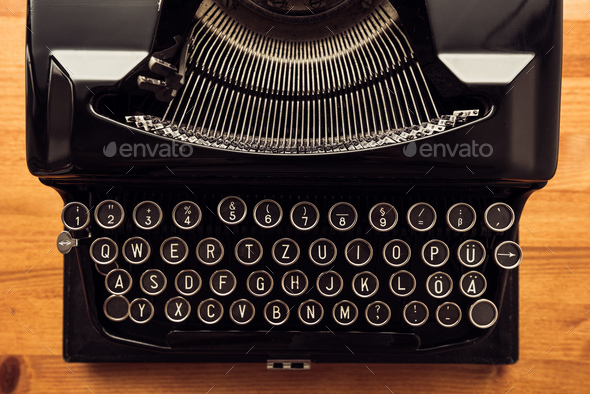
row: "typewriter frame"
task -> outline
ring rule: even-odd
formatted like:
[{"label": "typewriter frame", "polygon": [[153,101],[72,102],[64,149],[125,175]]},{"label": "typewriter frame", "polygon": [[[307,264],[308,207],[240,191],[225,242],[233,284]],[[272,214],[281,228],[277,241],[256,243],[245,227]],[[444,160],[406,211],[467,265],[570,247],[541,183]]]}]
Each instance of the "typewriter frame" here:
[{"label": "typewriter frame", "polygon": [[[58,190],[67,203],[77,192],[98,186],[130,184],[146,185],[156,179],[171,188],[184,183],[214,185],[228,180],[240,182],[247,187],[260,186],[271,180],[287,187],[301,183],[322,184],[331,179],[344,180],[354,187],[364,187],[364,183],[385,182],[400,193],[417,185],[414,191],[430,189],[445,190],[445,183],[457,188],[458,194],[448,191],[447,195],[457,197],[465,190],[491,187],[496,193],[515,200],[516,221],[508,237],[518,241],[518,220],[526,199],[535,190],[542,188],[555,171],[557,156],[557,137],[560,81],[556,78],[545,82],[546,96],[533,99],[525,92],[534,92],[542,75],[560,75],[561,62],[554,59],[561,54],[561,1],[536,8],[547,15],[543,21],[551,28],[544,31],[544,40],[521,43],[512,47],[505,42],[513,37],[503,36],[504,49],[545,53],[544,44],[551,42],[554,57],[536,56],[527,67],[532,74],[521,72],[511,84],[522,88],[507,98],[506,85],[472,85],[459,83],[462,89],[487,95],[494,104],[489,118],[474,125],[482,124],[484,137],[492,143],[499,153],[486,162],[472,157],[458,161],[454,158],[408,159],[399,146],[362,152],[322,155],[308,158],[222,152],[195,147],[197,154],[190,158],[178,158],[174,160],[148,159],[139,162],[122,159],[105,161],[102,149],[109,141],[149,144],[166,139],[157,136],[121,134],[125,129],[113,121],[96,114],[89,105],[94,94],[108,89],[117,81],[104,82],[73,79],[57,57],[48,51],[29,32],[27,40],[27,96],[34,104],[27,109],[27,152],[29,169],[46,184]],[[96,305],[86,305],[84,290],[92,287],[87,275],[79,282],[80,271],[75,253],[69,253],[64,260],[64,358],[69,361],[94,362],[99,361],[264,362],[270,359],[309,360],[316,362],[410,362],[512,364],[518,359],[518,268],[506,274],[506,289],[497,324],[477,341],[452,348],[422,353],[404,349],[404,338],[389,339],[384,343],[398,346],[394,352],[384,354],[377,349],[384,344],[370,337],[357,339],[375,345],[375,350],[353,354],[342,348],[347,338],[339,338],[325,350],[317,351],[289,346],[293,338],[284,334],[276,339],[278,346],[242,353],[244,345],[227,348],[223,346],[226,337],[215,338],[218,347],[197,349],[189,346],[176,350],[156,349],[123,340],[102,331],[94,313],[89,320],[81,317]],[[411,39],[423,34],[425,44],[415,47],[419,57],[431,65],[424,72],[431,77],[439,73],[453,81],[458,81],[436,57],[437,50],[430,41],[441,37],[440,25],[419,23],[411,8],[398,1],[396,6],[405,25],[416,23],[419,29]],[[58,45],[70,45],[61,33],[53,31],[45,21],[57,15],[57,10],[46,3],[30,1],[29,7],[35,6],[35,14],[29,16],[28,25],[45,34]],[[460,144],[465,140],[458,130],[431,140],[443,144]],[[120,35],[105,28],[102,45],[124,48],[124,44],[116,44]],[[150,48],[149,32],[131,38],[127,45]],[[157,19],[159,13],[145,6],[139,10],[143,17]],[[74,18],[84,7],[65,11],[63,18]],[[444,168],[444,181],[437,180],[440,172],[430,173],[431,167]],[[114,11],[106,6],[96,18],[106,18]],[[419,16],[443,19],[453,15],[427,15],[424,9]],[[181,177],[182,181],[168,180],[169,170]],[[122,175],[130,165],[135,166],[134,176]],[[463,49],[482,45],[467,39]],[[442,90],[451,89],[439,80],[432,83]],[[518,154],[522,145],[531,147],[524,156]],[[520,116],[509,116],[513,107],[520,109]],[[311,170],[319,165],[324,169],[320,175]],[[216,165],[217,173],[211,177],[210,165]],[[395,171],[384,169],[383,163],[396,167]],[[71,105],[54,106],[58,99]],[[264,174],[270,166],[274,171],[265,176],[251,174]],[[431,8],[432,1],[424,1]]]}]

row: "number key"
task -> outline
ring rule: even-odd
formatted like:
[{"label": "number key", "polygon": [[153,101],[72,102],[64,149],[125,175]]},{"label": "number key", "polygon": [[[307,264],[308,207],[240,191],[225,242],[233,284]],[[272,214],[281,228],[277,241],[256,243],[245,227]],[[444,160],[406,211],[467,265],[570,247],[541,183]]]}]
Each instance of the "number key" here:
[{"label": "number key", "polygon": [[340,202],[331,207],[328,216],[330,224],[335,230],[341,231],[345,231],[349,230],[353,228],[357,221],[357,212],[355,208],[350,204],[345,202]]},{"label": "number key", "polygon": [[151,230],[157,227],[161,223],[162,219],[162,211],[160,207],[155,202],[149,201],[143,201],[136,206],[133,212],[133,219],[136,225],[140,228],[144,230]]},{"label": "number key", "polygon": [[242,222],[246,216],[247,212],[247,207],[245,202],[241,198],[234,196],[230,196],[225,198],[218,204],[217,211],[219,218],[226,224],[233,225],[238,224]]},{"label": "number key", "polygon": [[398,218],[396,209],[390,204],[386,203],[379,203],[372,208],[369,214],[369,220],[371,225],[374,229],[378,231],[385,232],[390,230],[394,228],[397,223]]},{"label": "number key", "polygon": [[123,221],[125,214],[122,206],[117,202],[113,200],[105,200],[100,203],[96,208],[94,213],[95,219],[99,226],[106,229],[113,229],[119,226]]},{"label": "number key", "polygon": [[174,223],[177,227],[183,230],[189,230],[194,228],[201,222],[202,214],[200,208],[197,204],[191,201],[184,201],[177,204],[174,209],[172,215]]},{"label": "number key", "polygon": [[85,228],[88,224],[90,219],[89,211],[84,204],[77,202],[70,202],[64,206],[61,216],[63,222],[65,227],[70,230],[81,230]]},{"label": "number key", "polygon": [[263,228],[268,229],[275,227],[279,224],[283,216],[283,212],[281,207],[276,201],[267,199],[260,202],[255,206],[254,211],[254,218],[256,222],[259,226]]},{"label": "number key", "polygon": [[292,208],[290,215],[291,222],[295,228],[299,230],[306,231],[313,229],[319,221],[319,212],[316,206],[309,202],[300,202]]}]

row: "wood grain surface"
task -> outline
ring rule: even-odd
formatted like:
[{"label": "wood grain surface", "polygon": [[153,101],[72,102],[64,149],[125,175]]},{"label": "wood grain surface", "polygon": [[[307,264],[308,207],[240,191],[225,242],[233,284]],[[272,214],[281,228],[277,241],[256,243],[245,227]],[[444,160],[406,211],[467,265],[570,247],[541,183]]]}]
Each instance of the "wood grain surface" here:
[{"label": "wood grain surface", "polygon": [[311,370],[303,372],[266,371],[264,365],[220,364],[67,364],[61,359],[62,293],[62,257],[54,248],[56,235],[62,230],[59,215],[62,205],[57,193],[41,184],[27,170],[25,159],[25,101],[24,92],[25,0],[5,1],[0,8],[0,131],[0,228],[0,392],[71,393],[166,392],[214,393],[227,392],[347,392],[402,393],[422,391],[434,392],[529,393],[543,392],[590,393],[590,214],[590,67],[590,0],[565,0],[563,86],[560,158],[557,174],[547,187],[530,198],[521,221],[521,242],[525,255],[521,268],[520,319],[520,361],[512,366],[444,365],[314,364]]}]

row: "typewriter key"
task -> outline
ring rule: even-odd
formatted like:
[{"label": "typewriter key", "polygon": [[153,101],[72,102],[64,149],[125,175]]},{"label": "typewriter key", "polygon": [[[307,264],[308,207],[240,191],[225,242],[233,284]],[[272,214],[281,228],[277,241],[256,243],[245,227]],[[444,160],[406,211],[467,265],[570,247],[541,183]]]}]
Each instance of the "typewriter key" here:
[{"label": "typewriter key", "polygon": [[495,260],[497,264],[501,267],[505,269],[512,269],[517,267],[520,263],[522,259],[523,255],[522,251],[519,245],[512,241],[505,241],[496,247],[494,254]]},{"label": "typewriter key", "polygon": [[71,202],[66,204],[62,210],[61,217],[63,223],[66,228],[70,230],[82,230],[89,224],[90,218],[89,210],[87,208],[84,204],[77,202]]},{"label": "typewriter key", "polygon": [[289,238],[284,238],[279,240],[273,245],[272,250],[272,256],[275,261],[280,265],[287,266],[295,263],[298,259],[300,255],[300,251],[299,246],[295,241]]},{"label": "typewriter key", "polygon": [[264,316],[268,323],[275,325],[280,325],[287,321],[290,314],[290,309],[286,303],[280,300],[274,300],[266,304],[263,312]]},{"label": "typewriter key", "polygon": [[268,272],[261,270],[250,273],[247,279],[247,285],[248,291],[256,297],[260,297],[268,295],[274,286],[274,282],[272,276]]},{"label": "typewriter key", "polygon": [[410,259],[411,254],[411,250],[409,246],[405,241],[397,239],[388,242],[383,249],[383,257],[386,262],[390,265],[394,267],[400,267],[406,264]]},{"label": "typewriter key", "polygon": [[298,270],[293,270],[284,274],[282,278],[282,288],[288,295],[293,296],[299,296],[303,294],[307,289],[308,285],[308,278],[302,271]]},{"label": "typewriter key", "polygon": [[405,306],[403,312],[403,316],[406,323],[412,326],[417,327],[423,325],[427,320],[429,316],[429,312],[427,306],[423,303],[419,301],[412,301]]},{"label": "typewriter key", "polygon": [[165,308],[164,307],[166,316],[170,321],[175,322],[181,322],[188,318],[189,314],[190,316],[191,307],[190,303],[182,297],[178,296],[171,299],[166,303]]},{"label": "typewriter key", "polygon": [[236,301],[230,306],[229,311],[230,316],[231,320],[238,324],[243,325],[248,323],[252,321],[254,317],[255,313],[255,308],[253,304],[249,301],[245,299],[241,299]]},{"label": "typewriter key", "polygon": [[451,302],[447,302],[442,304],[437,308],[436,313],[436,318],[439,324],[444,327],[450,328],[456,326],[460,322],[462,315],[461,310],[457,304]]},{"label": "typewriter key", "polygon": [[144,239],[140,237],[132,237],[125,242],[123,246],[122,251],[124,259],[130,263],[135,264],[140,264],[145,262],[149,257],[151,253],[151,249],[149,243]]},{"label": "typewriter key", "polygon": [[417,203],[412,206],[408,211],[407,216],[407,220],[410,227],[417,231],[424,232],[429,230],[434,227],[437,217],[436,212],[432,206],[426,203]]},{"label": "typewriter key", "polygon": [[476,221],[476,214],[474,209],[470,205],[463,203],[459,203],[452,206],[447,212],[446,220],[448,225],[455,231],[460,232],[465,232],[471,229],[474,225]]},{"label": "typewriter key", "polygon": [[104,264],[108,264],[114,262],[118,255],[118,247],[114,241],[109,238],[104,237],[96,239],[91,245],[90,248],[90,256],[95,263]]},{"label": "typewriter key", "polygon": [[367,298],[373,296],[378,290],[379,286],[379,282],[377,277],[371,272],[365,271],[355,275],[352,282],[352,286],[355,294],[363,298]]},{"label": "typewriter key", "polygon": [[319,212],[316,206],[309,202],[298,202],[292,209],[290,213],[290,217],[292,225],[299,230],[306,231],[313,229],[317,225],[319,221]]},{"label": "typewriter key", "polygon": [[336,230],[341,231],[347,231],[353,228],[356,223],[358,218],[356,209],[350,204],[345,202],[340,202],[332,206],[328,214],[328,218],[331,226]]},{"label": "typewriter key", "polygon": [[231,271],[227,270],[218,270],[211,275],[209,283],[212,291],[216,294],[222,296],[226,296],[232,293],[236,287],[237,282],[235,276]]},{"label": "typewriter key", "polygon": [[322,317],[323,319],[324,311],[322,305],[318,302],[314,300],[307,300],[300,304],[298,310],[298,314],[299,318],[304,324],[309,325],[314,325],[321,321]]},{"label": "typewriter key", "polygon": [[485,277],[480,273],[476,271],[472,271],[463,275],[460,280],[460,287],[463,294],[469,297],[474,298],[481,296],[485,291],[487,287],[487,282]]},{"label": "typewriter key", "polygon": [[203,323],[208,324],[214,324],[218,322],[222,318],[224,311],[223,305],[218,301],[212,298],[203,301],[199,304],[197,312],[199,318]]},{"label": "typewriter key", "polygon": [[256,240],[252,238],[245,238],[238,242],[235,248],[235,256],[237,260],[241,263],[245,265],[253,265],[260,261],[262,257],[263,251],[262,245]]},{"label": "typewriter key", "polygon": [[123,208],[119,203],[113,200],[105,200],[100,203],[96,208],[94,213],[95,219],[99,226],[106,229],[113,229],[118,227],[122,223],[125,216]]},{"label": "typewriter key", "polygon": [[430,295],[436,298],[443,298],[447,296],[451,293],[453,287],[453,283],[451,277],[447,274],[443,272],[436,272],[428,277],[426,285],[428,291]]},{"label": "typewriter key", "polygon": [[230,196],[225,198],[218,204],[217,211],[219,217],[225,224],[232,225],[238,224],[243,221],[246,216],[247,212],[247,207],[245,202],[241,198],[234,196]]},{"label": "typewriter key", "polygon": [[397,223],[398,217],[397,212],[394,207],[390,204],[386,203],[380,203],[372,207],[369,213],[369,220],[371,225],[374,229],[378,231],[385,232],[390,230],[394,228]]},{"label": "typewriter key", "polygon": [[176,237],[170,237],[164,241],[161,245],[160,250],[160,255],[163,261],[169,264],[173,264],[173,265],[182,263],[188,256],[188,247],[185,241],[180,238]]},{"label": "typewriter key", "polygon": [[133,218],[134,222],[140,229],[147,230],[151,230],[157,227],[161,223],[162,219],[162,211],[160,207],[155,202],[149,201],[143,201],[136,206],[133,212]]},{"label": "typewriter key", "polygon": [[140,279],[140,286],[144,293],[153,296],[158,295],[163,292],[166,287],[167,283],[167,279],[165,275],[159,270],[155,269],[150,269],[143,273]]},{"label": "typewriter key", "polygon": [[342,291],[343,287],[343,279],[339,274],[334,271],[327,271],[320,274],[317,279],[316,284],[319,293],[326,297],[333,297],[337,295]]},{"label": "typewriter key", "polygon": [[214,238],[205,238],[198,243],[196,250],[197,257],[200,262],[207,265],[214,265],[220,262],[224,255],[224,248],[222,243],[218,240]]},{"label": "typewriter key", "polygon": [[108,291],[112,294],[118,295],[122,295],[126,293],[131,289],[132,283],[132,278],[130,274],[126,271],[122,269],[114,269],[108,273],[105,279],[105,285]]},{"label": "typewriter key", "polygon": [[438,240],[431,240],[426,243],[423,247],[421,252],[423,261],[428,265],[432,267],[440,267],[445,264],[448,260],[450,254],[448,246],[442,241]]},{"label": "typewriter key", "polygon": [[391,315],[391,311],[388,305],[381,301],[374,301],[366,307],[365,312],[365,317],[367,321],[372,325],[378,327],[382,326],[389,322]]},{"label": "typewriter key", "polygon": [[173,220],[175,225],[179,228],[185,230],[189,230],[195,228],[201,222],[202,214],[200,208],[197,204],[191,201],[184,201],[177,204],[173,210],[172,215]]},{"label": "typewriter key", "polygon": [[334,305],[332,312],[333,317],[336,322],[341,325],[346,326],[353,324],[356,320],[358,316],[358,309],[356,305],[352,302],[347,300],[343,300]]},{"label": "typewriter key", "polygon": [[195,294],[200,290],[202,283],[201,277],[196,271],[192,270],[184,270],[179,272],[175,279],[175,287],[178,292],[183,295],[187,296],[191,296]]},{"label": "typewriter key", "polygon": [[127,318],[129,311],[129,304],[128,300],[124,296],[118,295],[112,295],[106,299],[103,305],[103,311],[108,319],[115,321],[121,321]]},{"label": "typewriter key", "polygon": [[494,231],[498,232],[502,232],[508,230],[513,224],[515,220],[515,216],[514,212],[510,206],[504,203],[499,202],[491,205],[485,212],[484,216],[487,227]]},{"label": "typewriter key", "polygon": [[345,248],[345,257],[348,262],[353,265],[358,267],[363,266],[367,264],[371,261],[373,255],[373,251],[372,247],[368,241],[359,238],[349,242]]},{"label": "typewriter key", "polygon": [[498,312],[497,308],[494,303],[486,299],[480,299],[471,306],[469,310],[469,318],[473,325],[479,328],[483,329],[491,327],[496,321],[498,316]]},{"label": "typewriter key", "polygon": [[469,268],[477,267],[482,264],[485,259],[486,255],[485,248],[481,242],[474,240],[467,240],[461,244],[458,248],[457,253],[459,261],[465,266]]},{"label": "typewriter key", "polygon": [[335,259],[337,254],[337,250],[335,245],[332,241],[322,238],[315,241],[310,245],[309,250],[309,256],[313,263],[320,266],[325,266],[331,264]]},{"label": "typewriter key", "polygon": [[143,298],[139,298],[132,301],[129,306],[129,318],[134,322],[140,324],[146,323],[151,320],[154,314],[154,309],[152,304],[148,300]]},{"label": "typewriter key", "polygon": [[254,209],[254,218],[257,225],[263,228],[268,229],[275,227],[279,224],[283,216],[283,212],[281,207],[276,201],[267,199],[259,202]]},{"label": "typewriter key", "polygon": [[408,271],[403,270],[395,273],[391,276],[389,284],[390,284],[390,290],[397,296],[401,297],[405,297],[411,295],[414,291],[416,287],[416,280],[412,273]]}]

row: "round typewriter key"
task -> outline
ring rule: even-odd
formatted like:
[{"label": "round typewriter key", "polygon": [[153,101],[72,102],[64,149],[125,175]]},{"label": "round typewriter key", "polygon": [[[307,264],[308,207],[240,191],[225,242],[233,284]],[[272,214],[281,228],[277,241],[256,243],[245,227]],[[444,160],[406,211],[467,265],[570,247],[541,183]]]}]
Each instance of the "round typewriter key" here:
[{"label": "round typewriter key", "polygon": [[145,262],[149,258],[151,253],[151,249],[149,243],[144,239],[140,237],[132,237],[125,242],[123,246],[122,251],[124,259],[130,263],[135,264],[141,264]]},{"label": "round typewriter key", "polygon": [[113,229],[118,227],[123,221],[125,215],[123,207],[117,202],[113,200],[105,200],[98,204],[94,212],[94,216],[96,221],[100,227],[107,229]]},{"label": "round typewriter key", "polygon": [[373,296],[377,291],[379,287],[379,282],[377,277],[371,272],[365,271],[355,275],[352,282],[352,286],[354,291],[359,297],[366,298]]},{"label": "round typewriter key", "polygon": [[373,251],[372,247],[369,242],[363,239],[358,238],[351,241],[346,245],[345,250],[345,257],[348,262],[353,265],[358,267],[363,266],[367,264],[371,261],[373,255]]},{"label": "round typewriter key", "polygon": [[244,325],[252,321],[254,317],[255,313],[255,308],[253,304],[249,301],[245,299],[241,299],[236,301],[230,306],[229,311],[230,316],[231,320],[237,324]]},{"label": "round typewriter key", "polygon": [[231,271],[227,270],[218,270],[211,275],[209,284],[212,291],[216,294],[222,296],[226,296],[232,293],[236,287],[237,282],[235,276]]},{"label": "round typewriter key", "polygon": [[305,231],[313,229],[317,225],[319,221],[319,212],[315,205],[309,202],[298,202],[292,209],[290,213],[290,217],[292,225],[299,230]]},{"label": "round typewriter key", "polygon": [[221,242],[214,238],[205,238],[198,243],[196,250],[197,257],[200,262],[207,265],[214,265],[220,262],[224,255],[224,248]]},{"label": "round typewriter key", "polygon": [[476,271],[472,271],[463,275],[460,280],[460,287],[463,294],[469,297],[474,298],[481,296],[485,291],[487,287],[487,282],[485,277],[480,273]]},{"label": "round typewriter key", "polygon": [[280,300],[273,300],[266,304],[263,313],[265,318],[267,322],[273,325],[280,325],[287,321],[290,314],[290,310],[287,304]]},{"label": "round typewriter key", "polygon": [[436,318],[439,324],[444,327],[450,328],[456,326],[460,322],[462,315],[461,310],[457,304],[451,302],[447,302],[442,304],[437,308],[436,313]]},{"label": "round typewriter key", "polygon": [[279,240],[273,245],[272,250],[272,256],[275,261],[280,265],[287,266],[295,263],[298,259],[300,255],[300,251],[299,246],[294,240],[288,238],[284,238]]},{"label": "round typewriter key", "polygon": [[90,218],[89,210],[87,208],[84,204],[77,202],[70,202],[63,207],[61,214],[61,218],[64,225],[67,229],[72,230],[82,230],[89,224]]},{"label": "round typewriter key", "polygon": [[133,219],[135,224],[141,229],[146,230],[150,230],[155,228],[161,223],[162,219],[162,213],[161,209],[155,202],[149,201],[143,201],[136,206],[133,212]]},{"label": "round typewriter key", "polygon": [[303,294],[307,289],[308,285],[308,278],[302,271],[298,270],[293,270],[285,273],[281,280],[283,290],[290,296],[299,296]]},{"label": "round typewriter key", "polygon": [[459,261],[465,266],[469,268],[477,267],[482,264],[485,259],[486,255],[485,248],[481,242],[474,240],[465,240],[458,248],[457,253]]},{"label": "round typewriter key", "polygon": [[403,316],[406,323],[412,326],[417,327],[422,325],[428,320],[429,312],[427,306],[423,303],[419,301],[412,301],[406,305],[403,311]]},{"label": "round typewriter key", "polygon": [[171,299],[166,303],[165,308],[165,312],[166,316],[170,321],[175,322],[181,322],[188,318],[189,314],[190,316],[191,307],[190,303],[182,297],[178,296]]},{"label": "round typewriter key", "polygon": [[263,228],[268,229],[275,227],[279,224],[283,216],[283,212],[281,206],[277,202],[273,200],[268,199],[259,202],[254,209],[254,218],[257,225]]},{"label": "round typewriter key", "polygon": [[320,266],[325,266],[331,264],[335,259],[337,254],[337,250],[335,244],[331,241],[325,238],[321,238],[313,242],[309,248],[309,256],[313,263]]},{"label": "round typewriter key", "polygon": [[406,264],[410,259],[411,254],[411,250],[409,246],[404,240],[395,239],[388,242],[383,249],[383,257],[386,263],[394,267],[400,267]]},{"label": "round typewriter key", "polygon": [[107,264],[99,264],[95,262],[95,267],[97,271],[98,272],[102,275],[104,276],[108,275],[109,272],[115,269],[119,268],[118,263],[114,262]]},{"label": "round typewriter key", "polygon": [[374,229],[378,231],[385,232],[390,230],[394,228],[397,223],[398,219],[397,211],[395,209],[391,204],[385,203],[380,203],[374,206],[373,206],[369,213],[369,220],[371,225]]},{"label": "round typewriter key", "polygon": [[218,301],[214,299],[208,299],[201,302],[198,307],[197,313],[199,318],[203,323],[208,324],[214,324],[218,322],[222,318],[224,311],[223,305]]},{"label": "round typewriter key", "polygon": [[149,269],[143,273],[140,279],[140,286],[144,293],[153,296],[158,295],[163,292],[166,287],[167,283],[167,279],[165,275],[159,270],[155,269]]},{"label": "round typewriter key", "polygon": [[436,212],[432,206],[426,203],[417,203],[412,206],[408,211],[407,216],[407,220],[410,227],[417,231],[424,232],[429,230],[435,226],[437,216]]},{"label": "round typewriter key", "polygon": [[497,320],[498,314],[497,308],[494,303],[486,299],[480,299],[471,306],[469,310],[469,318],[473,325],[479,328],[484,329],[491,327]]},{"label": "round typewriter key", "polygon": [[132,301],[129,306],[129,318],[134,322],[139,324],[143,324],[151,320],[154,314],[154,309],[152,304],[148,300],[143,298],[139,298]]},{"label": "round typewriter key", "polygon": [[248,291],[256,297],[260,297],[268,295],[274,286],[274,282],[272,277],[267,271],[259,270],[251,273],[247,279],[247,285]]},{"label": "round typewriter key", "polygon": [[202,283],[201,277],[196,271],[192,270],[184,270],[179,272],[175,279],[175,287],[179,293],[185,296],[191,296],[195,294],[200,290]]},{"label": "round typewriter key", "polygon": [[245,238],[238,242],[235,248],[235,256],[237,260],[241,263],[245,265],[253,265],[260,261],[262,257],[263,251],[262,245],[256,240],[252,238]]},{"label": "round typewriter key", "polygon": [[103,306],[103,311],[108,319],[115,321],[121,321],[128,317],[129,309],[129,303],[127,299],[123,296],[117,295],[112,295],[106,299]]},{"label": "round typewriter key", "polygon": [[397,296],[401,297],[405,297],[411,295],[414,291],[416,287],[416,280],[412,273],[408,271],[403,270],[395,273],[391,276],[389,284],[390,284],[390,290]]},{"label": "round typewriter key", "polygon": [[447,212],[446,220],[449,227],[458,232],[465,232],[471,229],[474,225],[476,221],[476,214],[474,209],[469,205],[465,203],[457,203],[450,208]]},{"label": "round typewriter key", "polygon": [[218,204],[217,211],[219,217],[225,224],[232,225],[238,224],[243,221],[246,216],[247,212],[247,207],[245,203],[241,198],[234,196],[230,196],[225,198]]},{"label": "round typewriter key", "polygon": [[515,216],[514,212],[510,206],[504,203],[498,203],[490,205],[486,210],[484,216],[487,227],[494,231],[498,232],[502,232],[508,230],[513,224],[515,220]]},{"label": "round typewriter key", "polygon": [[96,239],[91,245],[90,248],[90,256],[92,260],[99,264],[108,264],[114,262],[118,255],[118,247],[114,241],[109,238],[104,237]]},{"label": "round typewriter key", "polygon": [[173,265],[182,263],[188,256],[188,247],[185,241],[180,238],[176,237],[170,237],[164,241],[161,245],[160,250],[160,255],[163,261],[169,264],[173,264]]},{"label": "round typewriter key", "polygon": [[522,259],[523,255],[522,251],[519,245],[512,241],[505,241],[498,245],[494,251],[494,255],[496,263],[501,267],[505,269],[512,269],[517,267],[520,263]]},{"label": "round typewriter key", "polygon": [[423,247],[421,252],[423,261],[428,265],[432,267],[440,267],[448,261],[450,254],[448,246],[442,241],[438,240],[429,240]]},{"label": "round typewriter key", "polygon": [[337,295],[342,291],[343,287],[343,279],[339,274],[334,271],[328,271],[320,274],[317,279],[316,285],[319,293],[326,297],[333,297]]},{"label": "round typewriter key", "polygon": [[366,307],[365,312],[365,317],[368,322],[372,325],[377,327],[385,325],[390,320],[391,316],[391,311],[388,305],[381,301],[374,301]]},{"label": "round typewriter key", "polygon": [[340,202],[332,206],[328,214],[329,224],[336,230],[341,231],[345,231],[349,230],[353,228],[357,221],[357,212],[355,208],[350,204],[345,202]]},{"label": "round typewriter key", "polygon": [[199,206],[195,203],[191,201],[184,201],[177,204],[173,210],[172,215],[173,221],[175,225],[179,228],[183,230],[189,230],[194,228],[199,225],[202,218],[202,213]]},{"label": "round typewriter key", "polygon": [[130,274],[126,271],[122,269],[116,269],[109,272],[105,279],[105,285],[107,289],[111,294],[118,295],[122,295],[126,293],[131,289],[132,283],[132,278]]},{"label": "round typewriter key", "polygon": [[322,305],[318,302],[314,300],[308,300],[301,303],[298,309],[298,314],[299,318],[304,324],[309,325],[314,325],[321,321],[322,317],[323,319],[324,311]]},{"label": "round typewriter key", "polygon": [[350,325],[354,323],[358,317],[358,309],[356,305],[352,302],[347,300],[343,300],[334,305],[332,312],[333,317],[336,322],[341,325],[346,326]]},{"label": "round typewriter key", "polygon": [[427,289],[430,295],[436,298],[443,298],[447,296],[451,293],[453,285],[451,277],[447,274],[443,272],[436,272],[428,277],[426,285],[427,285]]}]

